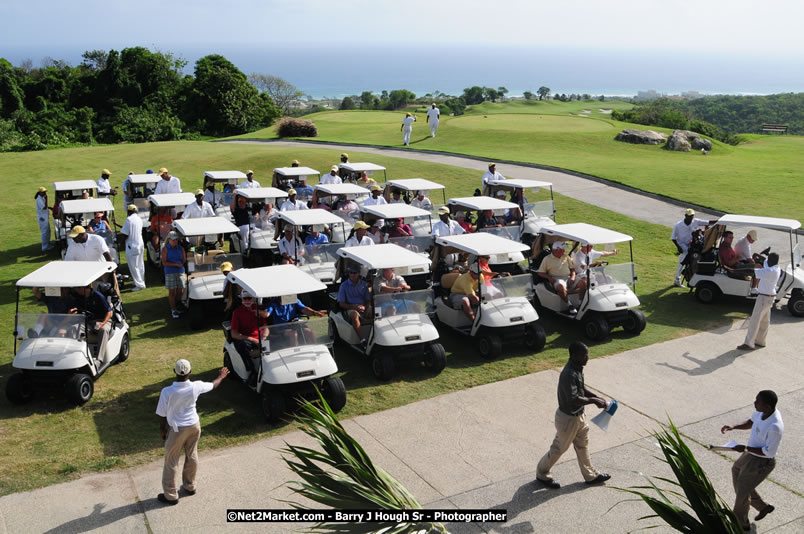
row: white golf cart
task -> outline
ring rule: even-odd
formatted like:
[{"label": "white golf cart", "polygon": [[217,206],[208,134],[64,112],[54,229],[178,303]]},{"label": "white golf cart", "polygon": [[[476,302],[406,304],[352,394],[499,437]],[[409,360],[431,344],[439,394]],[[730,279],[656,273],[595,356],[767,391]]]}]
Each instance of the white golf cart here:
[{"label": "white golf cart", "polygon": [[[518,179],[508,179],[504,180],[491,180],[484,189],[484,195],[495,198],[499,191],[506,192],[510,200],[513,194],[521,194],[524,216],[521,225],[521,240],[527,244],[531,244],[540,231],[542,227],[555,225],[555,206],[553,194],[552,183],[534,180]],[[550,200],[528,202],[525,195],[526,189],[535,194],[539,193],[541,189],[549,190]]]},{"label": "white golf cart", "polygon": [[[309,319],[269,326],[269,335],[260,341],[260,348],[247,356],[252,359],[257,378],[250,388],[261,395],[263,413],[266,419],[273,423],[277,422],[285,411],[287,401],[299,395],[317,399],[313,385],[320,390],[332,409],[338,413],[346,404],[346,391],[341,379],[333,376],[338,370],[332,354],[332,344],[327,317],[316,317]],[[239,286],[242,295],[249,295],[258,299],[257,310],[265,310],[266,299],[279,298],[282,303],[295,303],[298,295],[325,290],[325,286],[293,265],[279,265],[252,269],[239,269],[228,274],[229,283]],[[223,350],[224,364],[233,376],[248,384],[249,372],[231,334],[231,322],[223,322],[226,339]]]},{"label": "white golf cart", "polygon": [[[205,171],[203,177],[203,188],[206,194],[208,185],[213,184],[213,202],[210,203],[218,216],[228,216],[229,214],[232,197],[238,185],[248,178],[242,171],[232,170],[228,171]],[[220,191],[217,187],[220,186]]]},{"label": "white golf cart", "polygon": [[234,269],[242,268],[243,262],[242,255],[234,252],[226,253],[223,249],[223,244],[227,235],[235,234],[240,230],[224,217],[206,217],[204,218],[180,219],[173,222],[173,226],[191,247],[187,255],[187,288],[182,294],[182,304],[187,308],[190,326],[193,330],[201,328],[206,318],[223,310],[223,292],[225,276],[220,270],[221,263],[231,262]]},{"label": "white golf cart", "polygon": [[[782,272],[777,288],[777,300],[788,298],[787,306],[790,313],[797,317],[804,317],[804,271],[801,267],[802,263],[802,250],[796,231],[802,226],[798,220],[732,214],[723,216],[705,232],[702,250],[698,251],[691,248],[690,268],[684,272],[689,273],[688,286],[694,289],[697,299],[704,303],[711,303],[723,294],[751,298],[751,280],[743,276],[730,275],[719,263],[716,246],[726,229],[740,228],[746,231],[751,228],[788,233],[789,250],[780,251],[779,259]],[[769,232],[762,236],[770,239]]]},{"label": "white golf cart", "polygon": [[56,197],[65,200],[69,200],[82,199],[83,192],[86,191],[90,198],[97,198],[97,183],[92,180],[74,180],[70,181],[64,181],[54,182],[53,185]]},{"label": "white golf cart", "polygon": [[[430,211],[412,206],[404,203],[399,203],[395,204],[386,204],[365,206],[361,206],[360,211],[360,218],[369,225],[378,220],[382,220],[386,221],[390,219],[403,219],[405,223],[409,225],[414,236],[425,237],[429,237],[432,241],[432,215]],[[430,248],[428,245],[425,250]]]},{"label": "white golf cart", "polygon": [[[146,264],[155,268],[160,272],[160,276],[163,276],[161,261],[161,250],[164,246],[167,233],[173,229],[172,222],[160,222],[157,228],[152,228],[154,225],[154,219],[158,211],[163,210],[170,213],[171,218],[175,219],[178,213],[183,212],[187,205],[195,202],[195,198],[193,194],[189,193],[171,193],[150,195],[148,199],[150,206],[150,213],[149,220],[151,224],[146,234],[145,247],[148,260]],[[159,238],[159,247],[154,246],[151,238],[156,234]]]},{"label": "white golf cart", "polygon": [[[531,275],[517,275],[499,276],[488,279],[488,284],[482,279],[478,280],[479,304],[473,321],[460,309],[453,307],[449,297],[451,287],[461,272],[456,270],[440,275],[434,286],[436,290],[436,315],[439,322],[461,334],[476,338],[481,356],[487,359],[500,357],[504,345],[524,343],[525,347],[535,352],[541,351],[546,341],[545,329],[537,322],[538,314],[531,304],[533,285]],[[496,255],[508,258],[528,250],[527,245],[487,233],[475,233],[436,238],[432,257],[435,262],[454,254],[465,254],[474,259],[466,267],[479,266],[479,256],[490,256],[489,265],[494,265]],[[500,264],[509,261],[505,259]]]},{"label": "white golf cart", "polygon": [[338,201],[342,198],[355,202],[359,208],[370,194],[369,190],[354,184],[348,183],[340,184],[319,184],[315,186],[311,204],[311,208],[317,208],[330,210],[334,214],[340,217],[345,223],[345,230],[348,236],[358,215],[358,210],[341,209],[338,205]]},{"label": "white golf cart", "polygon": [[391,191],[395,189],[405,192],[405,195],[414,198],[417,191],[424,191],[428,193],[431,191],[441,190],[442,194],[441,204],[437,204],[430,198],[432,207],[430,209],[435,217],[438,207],[446,204],[445,186],[422,178],[412,178],[410,179],[398,179],[387,181],[383,193],[387,202],[390,199]]},{"label": "white golf cart", "polygon": [[[275,238],[275,228],[265,228],[253,227],[249,235],[249,249],[245,251],[240,250],[241,242],[238,238],[232,241],[236,248],[249,260],[249,264],[255,266],[262,266],[271,265],[277,252],[277,242]],[[262,188],[238,189],[235,194],[246,198],[250,211],[255,204],[260,206],[270,202],[274,207],[272,213],[274,224],[279,212],[280,203],[288,196],[286,192],[274,187],[264,187]]]},{"label": "white golf cart", "polygon": [[[620,325],[628,333],[638,335],[646,327],[646,319],[642,311],[638,309],[640,302],[634,292],[636,277],[631,243],[633,238],[629,235],[584,223],[574,223],[544,227],[533,245],[533,261],[531,265],[535,287],[534,303],[565,317],[581,322],[587,337],[593,340],[602,340],[608,336],[612,328]],[[576,315],[569,313],[567,304],[559,297],[554,288],[536,273],[543,258],[550,254],[550,245],[558,241],[563,242],[568,241],[577,242],[579,247],[587,245],[609,245],[628,242],[630,262],[611,264],[604,260],[599,267],[587,267],[586,273],[576,272],[577,277],[587,276],[588,286],[582,300],[578,303]],[[578,295],[570,294],[569,299],[575,299]]]},{"label": "white golf cart", "polygon": [[297,199],[303,201],[308,202],[312,199],[313,189],[308,183],[309,177],[316,176],[320,179],[320,172],[314,169],[307,167],[283,167],[274,169],[272,186],[279,189],[286,191],[294,188],[297,192]]},{"label": "white golf cart", "polygon": [[[12,403],[21,404],[32,399],[36,390],[63,386],[68,397],[78,405],[86,403],[93,395],[95,382],[111,365],[125,361],[129,355],[129,330],[114,276],[116,265],[109,262],[53,261],[17,281],[15,328],[15,355],[12,366],[22,372],[10,375],[6,388],[6,396]],[[84,288],[92,286],[105,295],[113,311],[111,322],[112,326],[104,353],[100,354],[98,334],[89,333],[91,321],[100,319],[90,317],[86,314],[65,314],[71,307],[82,308],[84,296],[68,301],[68,293],[71,288]],[[48,312],[28,312],[28,302],[22,303],[26,311],[21,311],[20,292],[22,288],[31,288],[37,291],[44,290],[43,299],[48,303]]]},{"label": "white golf cart", "polygon": [[138,215],[142,218],[144,222],[148,222],[150,215],[150,203],[148,199],[155,189],[158,182],[162,180],[161,176],[155,173],[147,174],[135,174],[127,176],[133,194],[132,199],[132,203],[138,208]]},{"label": "white golf cart", "polygon": [[[371,292],[371,308],[373,312],[373,323],[361,325],[361,338],[357,335],[351,323],[344,315],[337,302],[337,293],[330,294],[332,305],[330,317],[335,338],[342,340],[358,352],[370,358],[373,373],[379,380],[389,380],[394,374],[398,363],[405,361],[420,362],[437,374],[442,371],[446,363],[446,355],[443,347],[438,341],[440,335],[430,319],[433,309],[433,293],[431,288],[394,293],[383,293]],[[405,276],[426,272],[429,266],[429,259],[424,265],[420,255],[391,244],[382,244],[373,246],[344,247],[338,250],[338,255],[344,259],[342,271],[346,271],[345,264],[356,263],[366,272],[370,288],[376,276],[381,276],[384,269],[392,267],[397,275]],[[366,339],[365,346],[361,344],[361,339]]]},{"label": "white golf cart", "polygon": [[116,223],[114,216],[114,207],[110,198],[88,198],[90,199],[66,200],[61,203],[59,233],[57,237],[61,249],[62,259],[67,253],[69,234],[73,226],[80,225],[89,231],[87,226],[97,212],[102,212],[106,214],[110,229],[104,228],[94,233],[103,238],[115,263],[119,264],[119,256],[117,245]]},{"label": "white golf cart", "polygon": [[344,182],[355,183],[359,180],[363,172],[366,172],[367,176],[372,177],[375,172],[383,172],[383,181],[387,181],[387,175],[386,168],[376,164],[367,162],[358,162],[356,163],[341,163],[338,165],[339,169],[339,175]]}]

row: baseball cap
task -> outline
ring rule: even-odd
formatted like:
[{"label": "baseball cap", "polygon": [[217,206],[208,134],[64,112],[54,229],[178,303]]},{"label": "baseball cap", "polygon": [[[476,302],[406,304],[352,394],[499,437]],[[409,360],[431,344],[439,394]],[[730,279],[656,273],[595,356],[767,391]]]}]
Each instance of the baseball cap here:
[{"label": "baseball cap", "polygon": [[288,192],[288,196],[296,195],[297,193],[298,192],[294,189],[289,189]]},{"label": "baseball cap", "polygon": [[496,197],[504,197],[506,196],[506,192],[504,190],[500,190],[496,192]]},{"label": "baseball cap", "polygon": [[446,206],[441,206],[438,210],[438,214],[440,215],[445,214],[449,214],[450,212],[449,208]]},{"label": "baseball cap", "polygon": [[756,240],[757,238],[757,234],[756,230],[750,230],[747,234],[752,240]]},{"label": "baseball cap", "polygon": [[227,261],[228,262],[223,262],[220,267],[221,272],[225,272],[223,273],[229,272],[233,270],[233,265],[232,263]]},{"label": "baseball cap", "polygon": [[109,170],[104,168],[102,171],[102,174],[105,175],[109,175],[113,174]]},{"label": "baseball cap", "polygon": [[336,165],[332,165],[330,169],[330,171],[336,171],[336,173],[339,169],[340,168]]},{"label": "baseball cap", "polygon": [[138,211],[138,209],[136,205],[134,204],[130,204],[127,206],[127,210],[130,211]]},{"label": "baseball cap", "polygon": [[196,196],[205,194],[203,193],[205,192],[201,189],[197,189],[194,194]]},{"label": "baseball cap", "polygon": [[371,186],[370,191],[381,191],[382,189],[380,186],[375,184]]},{"label": "baseball cap", "polygon": [[176,363],[174,367],[174,371],[177,376],[186,376],[190,374],[191,370],[191,365],[189,361],[185,359],[179,359]]},{"label": "baseball cap", "polygon": [[470,271],[473,273],[478,274],[480,273],[480,268],[478,263],[473,263],[470,267]]},{"label": "baseball cap", "polygon": [[299,160],[294,160],[296,159],[292,160],[291,164],[295,164],[298,165],[300,164]]},{"label": "baseball cap", "polygon": [[340,156],[341,158],[345,158],[348,159],[348,153],[341,153]]},{"label": "baseball cap", "polygon": [[552,244],[552,250],[556,250],[560,249],[562,250],[566,250],[567,246],[565,242],[561,241],[557,241]]},{"label": "baseball cap", "polygon": [[254,174],[254,171],[252,170],[247,170],[245,174],[247,175],[252,174]]},{"label": "baseball cap", "polygon": [[695,215],[695,211],[693,209],[689,208],[685,210],[685,216],[693,216]]},{"label": "baseball cap", "polygon": [[45,192],[47,191],[46,187],[42,186],[41,185],[38,189],[38,192]]},{"label": "baseball cap", "polygon": [[168,169],[163,167],[159,169],[158,174],[168,173]]},{"label": "baseball cap", "polygon": [[174,240],[178,240],[179,238],[179,234],[175,231],[173,230],[168,233],[166,238],[169,239]]},{"label": "baseball cap", "polygon": [[366,229],[370,228],[368,224],[363,221],[357,221],[354,226],[354,229],[357,230],[362,229]]},{"label": "baseball cap", "polygon": [[497,166],[496,165],[496,163],[492,162],[488,163],[488,165],[489,168]]},{"label": "baseball cap", "polygon": [[361,270],[359,265],[354,263],[348,265],[347,270],[349,272],[355,272],[359,273],[360,271]]},{"label": "baseball cap", "polygon": [[84,227],[79,225],[77,225],[72,227],[71,233],[69,235],[70,238],[74,238],[81,234],[87,233]]}]

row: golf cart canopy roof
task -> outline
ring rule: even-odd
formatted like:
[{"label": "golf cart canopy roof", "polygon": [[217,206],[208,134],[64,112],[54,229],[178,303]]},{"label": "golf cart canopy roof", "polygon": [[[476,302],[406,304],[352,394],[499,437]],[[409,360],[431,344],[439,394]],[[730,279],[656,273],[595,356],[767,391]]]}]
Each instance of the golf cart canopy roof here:
[{"label": "golf cart canopy roof", "polygon": [[188,193],[175,193],[155,194],[148,197],[149,201],[157,207],[165,207],[186,206],[196,201],[193,193],[186,192]]},{"label": "golf cart canopy roof", "polygon": [[183,236],[193,236],[217,234],[226,234],[240,231],[231,221],[221,217],[204,217],[202,218],[180,219],[173,221],[173,225]]},{"label": "golf cart canopy roof", "polygon": [[234,180],[244,180],[247,178],[246,174],[240,171],[234,170],[227,171],[205,171],[204,176],[208,181],[219,182],[228,182]]},{"label": "golf cart canopy roof", "polygon": [[259,200],[269,198],[285,198],[288,196],[287,192],[277,188],[271,187],[263,187],[259,188],[251,188],[237,189],[235,192],[236,194],[244,197],[249,200]]},{"label": "golf cart canopy roof", "polygon": [[479,196],[475,197],[471,197],[453,198],[448,200],[448,204],[452,206],[458,206],[477,211],[494,210],[517,208],[519,207],[517,204],[495,198],[484,196]]},{"label": "golf cart canopy roof", "polygon": [[497,187],[506,187],[514,189],[534,189],[542,187],[550,188],[553,184],[550,182],[522,179],[508,179],[504,180],[489,180],[489,185]]},{"label": "golf cart canopy roof", "polygon": [[366,162],[360,162],[358,163],[344,163],[338,164],[339,168],[344,169],[351,172],[376,171],[385,171],[386,168],[372,163]]},{"label": "golf cart canopy roof", "polygon": [[295,177],[296,176],[320,175],[320,172],[316,170],[309,167],[283,167],[279,168],[275,168],[274,172],[283,176]]},{"label": "golf cart canopy roof", "polygon": [[289,223],[294,226],[302,226],[322,224],[339,224],[344,222],[344,220],[331,212],[321,209],[310,209],[308,210],[287,211],[279,213],[279,218]]},{"label": "golf cart canopy roof", "polygon": [[436,245],[451,247],[477,256],[484,255],[507,254],[528,251],[530,247],[522,243],[513,241],[490,233],[482,232],[458,235],[457,236],[441,237],[436,238]]},{"label": "golf cart canopy roof", "polygon": [[386,183],[401,190],[411,191],[426,190],[432,190],[445,189],[445,186],[422,178],[413,178],[411,179],[404,179],[390,180]]},{"label": "golf cart canopy roof", "polygon": [[372,246],[360,246],[346,247],[338,249],[337,254],[342,257],[346,258],[372,269],[399,268],[426,265],[430,265],[431,260],[417,253],[394,244],[380,244]]},{"label": "golf cart canopy roof", "polygon": [[566,224],[542,227],[541,232],[546,235],[556,236],[581,243],[594,245],[610,243],[617,243],[631,241],[633,238],[629,235],[585,223],[574,223],[570,224]]},{"label": "golf cart canopy roof", "polygon": [[153,173],[148,174],[138,174],[128,175],[127,178],[133,185],[137,186],[149,184],[153,184],[158,182],[162,179],[160,175]]},{"label": "golf cart canopy roof", "polygon": [[314,186],[314,189],[330,195],[369,195],[370,191],[363,187],[349,183],[342,183],[340,184],[319,184]]},{"label": "golf cart canopy roof", "polygon": [[795,230],[801,227],[801,223],[798,220],[768,217],[728,214],[719,218],[716,224],[730,226],[752,226],[771,229],[790,231]]},{"label": "golf cart canopy roof", "polygon": [[278,265],[274,266],[249,269],[240,269],[230,272],[227,276],[229,281],[240,286],[246,294],[259,298],[268,298],[296,294],[302,294],[326,289],[326,285],[294,265]]},{"label": "golf cart canopy roof", "polygon": [[16,284],[19,287],[84,287],[88,286],[105,274],[115,272],[116,264],[112,262],[84,261],[52,261],[19,280]]},{"label": "golf cart canopy roof", "polygon": [[111,201],[107,198],[92,198],[88,199],[65,200],[61,204],[61,211],[66,214],[87,213],[114,211],[114,207]]},{"label": "golf cart canopy roof", "polygon": [[88,189],[97,189],[97,183],[92,180],[75,180],[71,181],[61,181],[53,183],[54,190],[57,192],[81,190]]},{"label": "golf cart canopy roof", "polygon": [[368,213],[384,219],[402,218],[424,216],[428,216],[432,215],[429,211],[419,208],[414,207],[404,203],[391,204],[364,206],[360,208],[360,212]]}]

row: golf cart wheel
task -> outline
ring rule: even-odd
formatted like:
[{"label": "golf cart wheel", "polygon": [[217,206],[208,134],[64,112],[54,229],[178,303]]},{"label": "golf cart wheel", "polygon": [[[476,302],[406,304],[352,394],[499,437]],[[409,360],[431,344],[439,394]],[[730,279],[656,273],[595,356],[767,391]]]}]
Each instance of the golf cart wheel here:
[{"label": "golf cart wheel", "polygon": [[446,353],[444,347],[439,343],[432,343],[427,347],[425,355],[425,366],[436,373],[440,373],[446,365]]},{"label": "golf cart wheel", "polygon": [[395,372],[395,363],[392,354],[388,353],[373,355],[371,363],[373,375],[379,380],[386,381],[392,378]]},{"label": "golf cart wheel", "polygon": [[125,333],[122,340],[120,349],[115,363],[118,364],[124,362],[129,358],[130,352],[130,338],[128,333]]},{"label": "golf cart wheel", "polygon": [[610,329],[608,322],[602,315],[592,313],[585,319],[583,323],[585,334],[588,338],[596,341],[605,339],[609,335]]},{"label": "golf cart wheel", "polygon": [[695,289],[695,296],[701,303],[710,304],[714,302],[719,294],[719,290],[716,285],[710,282],[700,282]]},{"label": "golf cart wheel", "polygon": [[490,360],[498,358],[502,352],[502,342],[499,337],[492,335],[481,335],[478,340],[478,348],[480,353],[483,358]]},{"label": "golf cart wheel", "polygon": [[341,411],[346,404],[347,394],[345,386],[341,379],[337,377],[331,377],[324,379],[322,385],[322,394],[329,405],[333,412],[337,413]]},{"label": "golf cart wheel", "polygon": [[804,317],[804,293],[800,292],[797,292],[790,297],[788,301],[788,309],[791,314],[796,317]]},{"label": "golf cart wheel", "polygon": [[67,383],[66,388],[69,398],[79,406],[84,404],[90,400],[94,392],[94,385],[90,376],[82,373],[78,373],[71,376]]},{"label": "golf cart wheel", "polygon": [[527,348],[535,352],[540,352],[544,347],[546,343],[546,334],[542,326],[537,323],[530,323],[525,328],[525,332],[524,343]]},{"label": "golf cart wheel", "polygon": [[192,305],[192,301],[188,301],[189,311],[189,325],[192,330],[199,330],[203,326],[204,318],[204,313],[202,307],[202,302],[198,302],[194,305]]},{"label": "golf cart wheel", "polygon": [[280,392],[276,391],[269,387],[265,388],[262,393],[262,402],[261,402],[263,414],[267,422],[274,424],[278,423],[286,409],[284,396]]},{"label": "golf cart wheel", "polygon": [[19,405],[24,404],[32,400],[34,396],[34,392],[33,381],[27,376],[22,373],[15,373],[9,377],[6,387],[6,398],[13,404]]},{"label": "golf cart wheel", "polygon": [[635,309],[627,311],[627,317],[625,322],[623,325],[623,329],[627,332],[636,335],[640,333],[645,329],[647,322],[644,314],[641,310]]}]

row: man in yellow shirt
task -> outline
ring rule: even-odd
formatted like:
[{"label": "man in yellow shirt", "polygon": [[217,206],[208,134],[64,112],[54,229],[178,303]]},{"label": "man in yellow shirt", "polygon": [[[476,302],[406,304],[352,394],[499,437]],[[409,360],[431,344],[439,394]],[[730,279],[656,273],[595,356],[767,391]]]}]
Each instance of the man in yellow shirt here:
[{"label": "man in yellow shirt", "polygon": [[552,246],[552,250],[551,254],[545,257],[538,269],[537,274],[552,285],[561,299],[568,305],[568,313],[572,315],[576,315],[577,311],[574,305],[569,302],[568,297],[568,292],[572,290],[581,294],[585,291],[586,283],[584,279],[577,279],[574,262],[565,252],[567,245],[563,242],[555,242]]},{"label": "man in yellow shirt", "polygon": [[451,289],[450,299],[453,307],[460,307],[470,320],[474,322],[475,316],[473,306],[476,307],[479,303],[478,291],[479,265],[476,263],[471,266],[469,271],[460,275],[455,281]]}]

